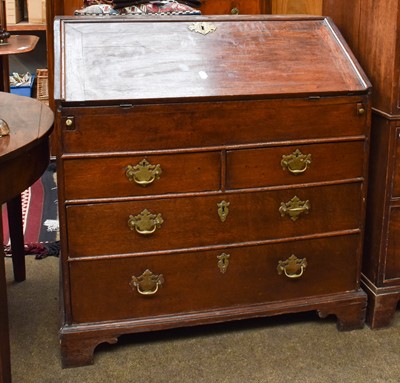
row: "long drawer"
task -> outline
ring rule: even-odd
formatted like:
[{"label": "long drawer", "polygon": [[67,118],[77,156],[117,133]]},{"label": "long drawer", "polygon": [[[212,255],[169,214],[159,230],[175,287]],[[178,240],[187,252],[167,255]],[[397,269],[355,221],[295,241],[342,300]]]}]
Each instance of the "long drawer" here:
[{"label": "long drawer", "polygon": [[[148,105],[136,105],[126,108],[116,106],[85,108],[64,108],[61,121],[63,153],[107,152],[145,150],[161,150],[179,148],[224,146],[279,141],[285,141],[318,138],[343,137],[362,135],[366,133],[367,114],[358,115],[357,111],[362,98],[355,97],[340,97],[317,100],[298,99],[294,100],[271,100],[226,102]],[[103,141],[102,136],[108,137]]]},{"label": "long drawer", "polygon": [[130,319],[225,308],[315,296],[353,290],[357,288],[357,266],[359,235],[346,236],[291,242],[273,245],[237,248],[217,251],[196,252],[170,255],[76,261],[69,264],[71,288],[72,318],[75,323]]},{"label": "long drawer", "polygon": [[67,206],[68,243],[69,257],[80,257],[107,254],[143,252],[184,248],[281,238],[360,228],[362,183],[350,183],[341,185],[278,190],[265,192],[230,193],[197,197],[168,198],[136,201]]}]

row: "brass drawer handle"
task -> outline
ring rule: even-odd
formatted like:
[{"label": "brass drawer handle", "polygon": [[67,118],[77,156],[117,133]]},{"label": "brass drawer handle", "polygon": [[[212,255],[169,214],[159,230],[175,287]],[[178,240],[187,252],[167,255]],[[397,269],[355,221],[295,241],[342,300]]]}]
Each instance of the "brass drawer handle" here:
[{"label": "brass drawer handle", "polygon": [[281,165],[284,170],[287,169],[290,173],[294,175],[298,175],[304,173],[307,169],[311,162],[311,154],[304,155],[298,148],[292,154],[288,155],[282,155]]},{"label": "brass drawer handle", "polygon": [[292,221],[296,221],[302,214],[308,214],[310,209],[311,208],[310,203],[308,200],[304,201],[302,201],[296,196],[294,196],[290,201],[286,203],[282,202],[280,206],[279,211],[280,212],[282,217],[286,216],[285,215],[289,216]]},{"label": "brass drawer handle", "polygon": [[125,174],[129,181],[134,182],[139,185],[145,187],[151,184],[157,179],[159,179],[161,174],[162,174],[162,170],[159,164],[153,165],[144,159],[134,166],[130,165],[127,166]]},{"label": "brass drawer handle", "polygon": [[295,256],[296,255],[291,255],[289,258],[283,261],[279,261],[277,268],[278,273],[280,276],[283,272],[284,273],[286,277],[293,279],[300,278],[303,274],[304,271],[307,266],[307,263],[306,258],[300,259]]},{"label": "brass drawer handle", "polygon": [[154,214],[150,213],[146,208],[141,213],[136,216],[131,215],[129,216],[128,225],[131,230],[136,230],[136,232],[142,235],[149,235],[155,233],[156,229],[161,227],[162,223],[164,222],[161,214]]},{"label": "brass drawer handle", "polygon": [[158,275],[153,274],[148,268],[142,275],[138,277],[132,276],[130,286],[134,289],[136,288],[137,292],[142,295],[155,295],[164,282],[164,278],[162,274]]},{"label": "brass drawer handle", "polygon": [[231,14],[234,15],[239,15],[239,9],[236,7],[235,7],[231,9]]}]

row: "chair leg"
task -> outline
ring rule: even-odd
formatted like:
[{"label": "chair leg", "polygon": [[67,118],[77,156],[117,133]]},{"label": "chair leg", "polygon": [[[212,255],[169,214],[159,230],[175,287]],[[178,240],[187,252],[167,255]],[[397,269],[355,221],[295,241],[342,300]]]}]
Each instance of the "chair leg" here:
[{"label": "chair leg", "polygon": [[23,230],[22,213],[21,195],[18,196],[7,202],[7,206],[9,229],[11,243],[12,257],[13,268],[15,281],[18,282],[24,281],[26,278],[25,259],[24,242]]}]

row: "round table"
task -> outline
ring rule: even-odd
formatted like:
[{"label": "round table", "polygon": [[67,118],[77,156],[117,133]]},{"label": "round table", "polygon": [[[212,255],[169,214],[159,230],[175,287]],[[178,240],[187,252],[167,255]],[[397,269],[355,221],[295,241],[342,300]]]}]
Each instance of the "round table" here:
[{"label": "round table", "polygon": [[[49,149],[49,136],[53,128],[54,116],[50,108],[35,99],[2,92],[0,92],[0,118],[7,122],[11,132],[9,136],[0,137],[0,205],[12,199],[33,184],[43,173],[48,165],[50,156]],[[6,285],[3,245],[0,249],[0,383],[7,383],[11,382],[10,352]],[[0,221],[0,239],[3,243],[1,219]]]}]

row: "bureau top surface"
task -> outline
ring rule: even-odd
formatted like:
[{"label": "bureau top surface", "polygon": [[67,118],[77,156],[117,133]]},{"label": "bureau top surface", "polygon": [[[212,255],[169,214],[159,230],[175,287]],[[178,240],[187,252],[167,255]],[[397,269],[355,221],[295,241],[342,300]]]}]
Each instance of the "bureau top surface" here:
[{"label": "bureau top surface", "polygon": [[55,20],[55,99],[72,103],[134,100],[136,102],[158,102],[164,100],[200,100],[276,97],[291,97],[305,95],[332,95],[367,92],[371,85],[331,20],[323,17],[286,17],[259,15],[255,16],[191,16],[171,17],[167,16],[109,17],[60,17]]}]

